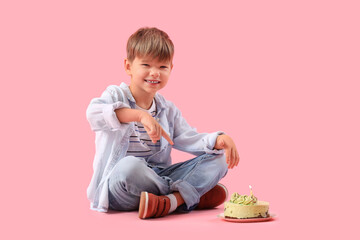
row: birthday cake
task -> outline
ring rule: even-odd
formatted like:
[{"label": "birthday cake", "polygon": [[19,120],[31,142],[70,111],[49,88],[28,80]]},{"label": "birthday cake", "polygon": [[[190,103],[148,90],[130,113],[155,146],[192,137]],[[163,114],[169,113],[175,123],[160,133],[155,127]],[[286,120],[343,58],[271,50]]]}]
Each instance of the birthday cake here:
[{"label": "birthday cake", "polygon": [[264,201],[258,201],[256,197],[251,193],[250,197],[246,195],[241,195],[236,192],[232,194],[230,201],[224,203],[224,216],[227,218],[248,219],[249,218],[265,218],[269,217],[269,203]]}]

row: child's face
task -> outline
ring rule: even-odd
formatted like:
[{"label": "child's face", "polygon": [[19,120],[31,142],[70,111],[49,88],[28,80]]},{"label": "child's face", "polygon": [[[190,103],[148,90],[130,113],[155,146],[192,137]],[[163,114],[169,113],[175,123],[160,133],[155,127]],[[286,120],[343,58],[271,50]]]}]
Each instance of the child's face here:
[{"label": "child's face", "polygon": [[132,63],[125,58],[125,69],[128,75],[131,76],[131,82],[130,86],[131,90],[135,92],[140,94],[145,92],[151,94],[155,94],[159,90],[166,86],[173,66],[171,62],[160,62],[156,59],[152,59],[151,57],[136,57]]}]

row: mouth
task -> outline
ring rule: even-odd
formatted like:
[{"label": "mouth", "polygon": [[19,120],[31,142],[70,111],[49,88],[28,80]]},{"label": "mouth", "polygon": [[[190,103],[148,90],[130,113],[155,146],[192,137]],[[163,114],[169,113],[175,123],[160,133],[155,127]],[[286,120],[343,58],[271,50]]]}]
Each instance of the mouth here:
[{"label": "mouth", "polygon": [[160,82],[161,81],[155,80],[146,80],[145,78],[145,82],[152,84],[159,84]]}]

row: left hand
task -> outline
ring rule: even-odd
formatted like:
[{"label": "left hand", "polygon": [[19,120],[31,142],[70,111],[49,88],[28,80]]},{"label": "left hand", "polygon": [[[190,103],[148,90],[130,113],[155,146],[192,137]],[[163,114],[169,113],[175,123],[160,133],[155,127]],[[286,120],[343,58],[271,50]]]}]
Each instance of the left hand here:
[{"label": "left hand", "polygon": [[225,150],[226,160],[227,165],[228,163],[228,168],[231,169],[236,166],[238,165],[240,158],[234,142],[229,135],[219,135],[217,138],[214,148],[220,150],[220,149],[224,149]]}]

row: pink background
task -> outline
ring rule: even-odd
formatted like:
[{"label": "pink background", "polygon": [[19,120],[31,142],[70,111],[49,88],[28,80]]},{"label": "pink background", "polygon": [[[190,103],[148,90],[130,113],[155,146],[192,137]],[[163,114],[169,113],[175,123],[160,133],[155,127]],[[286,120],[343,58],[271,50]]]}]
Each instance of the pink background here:
[{"label": "pink background", "polygon": [[[1,239],[127,239],[132,236],[147,239],[182,239],[192,233],[201,238],[220,239],[273,239],[358,238],[359,198],[359,102],[360,59],[359,6],[358,1],[201,1],[154,1],[1,1],[0,6],[1,130]],[[155,26],[167,32],[175,44],[174,68],[168,86],[160,92],[179,107],[190,124],[202,132],[222,130],[234,138],[239,150],[242,162],[222,180],[231,192],[248,193],[248,184],[252,185],[256,196],[271,203],[270,210],[278,216],[274,222],[237,224],[222,221],[215,216],[223,211],[222,206],[216,209],[144,221],[138,219],[137,212],[106,214],[90,211],[85,191],[91,178],[94,152],[94,136],[85,117],[86,108],[92,98],[100,95],[107,85],[130,81],[122,68],[127,38],[141,26]],[[191,156],[174,151],[175,161],[183,161]]]}]

